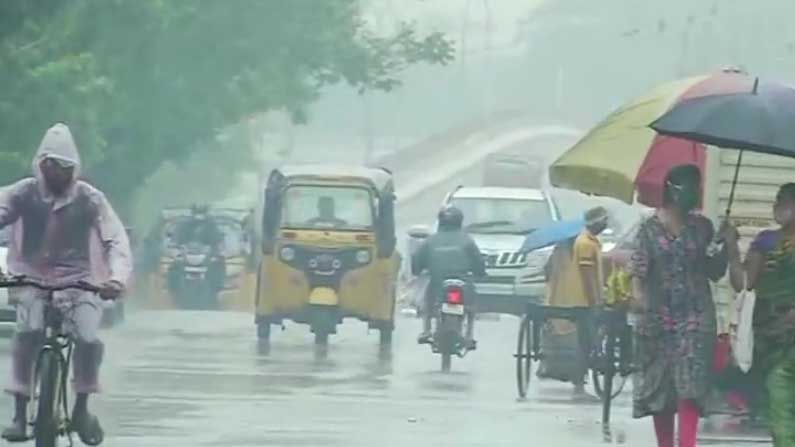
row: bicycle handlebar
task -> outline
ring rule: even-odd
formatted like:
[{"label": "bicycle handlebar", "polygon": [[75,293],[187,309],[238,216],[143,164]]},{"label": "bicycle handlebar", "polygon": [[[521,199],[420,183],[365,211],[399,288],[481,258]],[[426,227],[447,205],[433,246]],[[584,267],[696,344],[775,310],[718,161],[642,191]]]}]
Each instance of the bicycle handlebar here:
[{"label": "bicycle handlebar", "polygon": [[72,289],[76,290],[80,290],[96,294],[99,294],[101,288],[86,281],[79,281],[55,284],[48,284],[22,276],[6,278],[0,279],[0,288],[33,287],[45,291],[54,292],[68,290]]}]

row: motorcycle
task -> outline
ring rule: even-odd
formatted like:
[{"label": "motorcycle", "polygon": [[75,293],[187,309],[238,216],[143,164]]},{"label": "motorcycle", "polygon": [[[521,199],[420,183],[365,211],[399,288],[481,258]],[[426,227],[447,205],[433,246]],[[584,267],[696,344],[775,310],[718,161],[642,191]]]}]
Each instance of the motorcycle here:
[{"label": "motorcycle", "polygon": [[172,268],[172,292],[180,308],[192,309],[214,309],[218,307],[218,292],[211,279],[213,265],[219,261],[208,245],[197,243],[190,243],[180,247]]},{"label": "motorcycle", "polygon": [[470,289],[466,281],[459,279],[446,279],[442,285],[442,300],[437,302],[434,310],[435,329],[430,342],[432,352],[441,355],[441,368],[443,373],[451,370],[452,356],[462,358],[471,350],[475,349],[474,345],[470,346],[467,342],[465,331],[465,321],[468,313],[466,307],[468,301],[474,301],[472,296],[468,296]]}]

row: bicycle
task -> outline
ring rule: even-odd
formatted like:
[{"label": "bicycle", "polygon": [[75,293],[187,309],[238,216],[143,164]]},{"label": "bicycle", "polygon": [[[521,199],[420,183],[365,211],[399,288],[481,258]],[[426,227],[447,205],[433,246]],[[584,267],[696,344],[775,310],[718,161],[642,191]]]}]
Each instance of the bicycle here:
[{"label": "bicycle", "polygon": [[34,388],[28,408],[35,411],[28,420],[33,429],[32,435],[28,439],[34,439],[36,447],[56,447],[59,436],[67,436],[70,447],[73,445],[70,428],[71,422],[67,395],[69,370],[74,343],[72,336],[63,330],[64,315],[53,302],[55,292],[70,290],[79,290],[99,295],[100,287],[83,281],[50,285],[24,277],[12,277],[12,278],[0,280],[0,288],[32,287],[46,292],[44,311],[44,342],[35,360],[33,382]]}]

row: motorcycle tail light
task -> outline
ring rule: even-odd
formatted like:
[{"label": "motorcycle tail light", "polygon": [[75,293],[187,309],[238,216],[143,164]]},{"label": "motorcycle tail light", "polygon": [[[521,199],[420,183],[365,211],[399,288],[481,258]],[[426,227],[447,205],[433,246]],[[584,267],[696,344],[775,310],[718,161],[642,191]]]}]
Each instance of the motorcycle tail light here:
[{"label": "motorcycle tail light", "polygon": [[446,302],[450,304],[463,304],[463,293],[462,289],[458,288],[450,288],[446,290]]}]

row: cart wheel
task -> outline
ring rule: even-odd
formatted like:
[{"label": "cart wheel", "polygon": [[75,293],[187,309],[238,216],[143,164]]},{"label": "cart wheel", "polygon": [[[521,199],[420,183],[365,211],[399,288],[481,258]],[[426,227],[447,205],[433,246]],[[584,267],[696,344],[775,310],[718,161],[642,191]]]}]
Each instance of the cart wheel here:
[{"label": "cart wheel", "polygon": [[517,346],[517,351],[515,355],[516,359],[516,367],[517,387],[520,398],[526,398],[527,393],[531,379],[532,361],[533,361],[532,354],[533,345],[532,341],[532,322],[529,315],[525,315],[520,324]]}]

